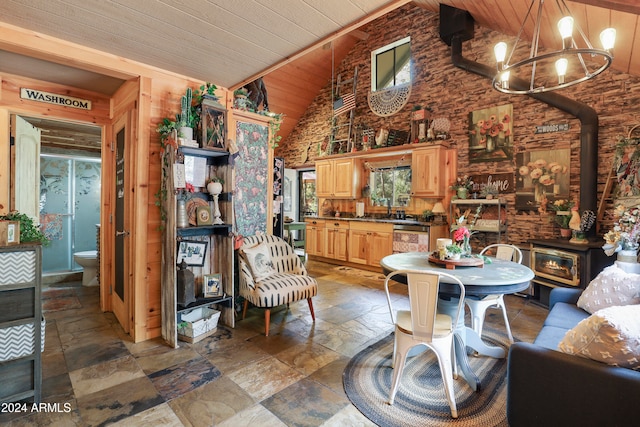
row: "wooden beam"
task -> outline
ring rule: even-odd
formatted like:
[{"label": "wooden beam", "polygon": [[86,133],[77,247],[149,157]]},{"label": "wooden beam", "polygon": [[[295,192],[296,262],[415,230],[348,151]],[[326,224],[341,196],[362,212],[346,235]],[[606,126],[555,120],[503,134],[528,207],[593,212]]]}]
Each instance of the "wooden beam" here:
[{"label": "wooden beam", "polygon": [[640,15],[640,3],[636,0],[571,0],[570,2],[583,4],[597,7],[605,9],[609,9],[633,14]]},{"label": "wooden beam", "polygon": [[[265,69],[260,72],[253,75],[228,88],[233,91],[258,78],[270,73],[291,62],[298,59],[332,41],[347,35],[372,21],[381,17],[394,10],[412,1],[410,0],[394,0],[382,7],[335,32],[327,36],[320,39],[313,44],[289,56]],[[363,33],[359,32],[356,37],[361,38]]]}]

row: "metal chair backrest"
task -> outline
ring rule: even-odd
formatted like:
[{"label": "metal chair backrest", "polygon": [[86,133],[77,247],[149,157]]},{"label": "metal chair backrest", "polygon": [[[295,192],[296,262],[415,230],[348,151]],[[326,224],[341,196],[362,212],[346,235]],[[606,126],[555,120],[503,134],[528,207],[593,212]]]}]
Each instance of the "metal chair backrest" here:
[{"label": "metal chair backrest", "polygon": [[423,273],[409,272],[407,276],[409,295],[411,310],[412,332],[415,339],[431,342],[433,337],[436,315],[439,285],[439,275],[430,273]]},{"label": "metal chair backrest", "polygon": [[519,263],[521,264],[523,259],[522,251],[516,246],[508,244],[493,244],[483,248],[479,255],[483,255],[487,252],[495,252],[495,258],[503,260],[507,260]]},{"label": "metal chair backrest", "polygon": [[433,339],[437,307],[440,277],[448,277],[450,282],[457,284],[460,290],[460,298],[453,323],[456,323],[464,306],[465,288],[461,281],[453,275],[444,272],[408,270],[399,270],[388,274],[385,283],[385,289],[387,296],[390,311],[393,323],[395,324],[395,318],[388,288],[388,281],[396,275],[405,275],[407,278],[411,311],[412,327],[412,332],[415,339],[422,340],[429,342]]}]

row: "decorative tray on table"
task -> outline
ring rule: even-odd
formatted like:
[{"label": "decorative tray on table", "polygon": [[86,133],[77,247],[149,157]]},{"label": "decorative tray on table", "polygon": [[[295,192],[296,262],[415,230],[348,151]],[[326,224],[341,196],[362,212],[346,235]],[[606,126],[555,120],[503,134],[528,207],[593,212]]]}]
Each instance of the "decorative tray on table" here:
[{"label": "decorative tray on table", "polygon": [[462,267],[478,267],[482,268],[484,266],[484,262],[482,258],[473,256],[461,258],[457,260],[443,259],[438,258],[435,254],[435,252],[431,252],[428,257],[428,261],[440,265],[444,265],[446,269],[455,269],[457,266]]}]

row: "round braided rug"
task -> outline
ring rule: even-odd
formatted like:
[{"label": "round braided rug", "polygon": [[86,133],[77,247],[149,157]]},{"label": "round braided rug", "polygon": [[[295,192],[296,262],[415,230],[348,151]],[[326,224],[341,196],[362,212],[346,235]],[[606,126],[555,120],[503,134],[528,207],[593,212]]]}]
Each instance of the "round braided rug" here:
[{"label": "round braided rug", "polygon": [[[474,392],[461,376],[454,380],[454,389],[458,415],[457,419],[452,418],[435,354],[430,350],[417,356],[408,358],[400,382],[394,405],[387,404],[392,379],[393,333],[380,341],[370,346],[353,357],[347,365],[343,374],[343,381],[345,392],[353,404],[362,414],[381,427],[418,426],[465,426],[472,427],[507,426],[506,415],[506,359],[469,356],[471,368],[480,379],[482,386],[480,392]],[[508,348],[507,336],[484,326],[483,339],[487,344]]]}]

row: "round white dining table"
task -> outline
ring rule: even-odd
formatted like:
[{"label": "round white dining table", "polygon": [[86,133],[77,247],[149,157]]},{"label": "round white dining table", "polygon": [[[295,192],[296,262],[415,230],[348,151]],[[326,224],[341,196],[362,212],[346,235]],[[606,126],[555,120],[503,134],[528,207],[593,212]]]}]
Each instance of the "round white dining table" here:
[{"label": "round white dining table", "polygon": [[[419,271],[444,272],[448,273],[459,279],[464,284],[466,296],[481,296],[491,294],[509,294],[523,291],[529,288],[530,282],[534,277],[533,271],[526,266],[515,262],[491,258],[481,266],[466,267],[458,266],[454,269],[448,269],[443,265],[428,261],[429,253],[423,252],[396,253],[385,257],[381,260],[381,267],[386,275],[392,272],[406,269]],[[481,386],[478,378],[469,366],[466,348],[470,347],[479,355],[501,358],[507,356],[504,348],[486,345],[475,331],[464,324],[464,314],[462,312],[455,329],[455,348],[456,360],[464,377],[473,390],[479,391]],[[449,284],[447,276],[440,279],[438,310],[454,317],[459,299],[458,285]],[[394,280],[403,282],[402,276],[396,276]]]}]

